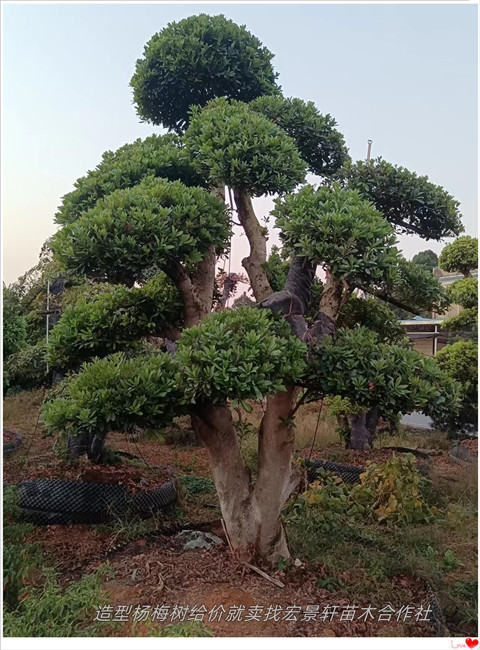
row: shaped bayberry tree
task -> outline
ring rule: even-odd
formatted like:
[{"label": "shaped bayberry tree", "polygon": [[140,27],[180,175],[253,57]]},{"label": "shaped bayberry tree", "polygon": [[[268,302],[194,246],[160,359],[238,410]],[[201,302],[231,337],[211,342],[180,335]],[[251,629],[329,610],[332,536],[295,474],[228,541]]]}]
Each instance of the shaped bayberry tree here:
[{"label": "shaped bayberry tree", "polygon": [[[134,426],[163,426],[180,414],[190,414],[195,432],[207,450],[223,517],[232,545],[242,559],[270,564],[290,555],[280,516],[286,500],[305,477],[300,465],[292,462],[295,440],[295,413],[304,396],[346,395],[339,373],[363,378],[359,406],[364,410],[409,410],[456,397],[441,385],[440,375],[407,347],[388,348],[399,333],[393,326],[382,334],[367,330],[368,349],[380,349],[352,372],[351,356],[366,323],[381,323],[373,308],[363,311],[350,306],[366,292],[374,303],[386,301],[414,311],[434,305],[440,310],[448,301],[438,282],[403,260],[395,248],[395,228],[423,228],[425,238],[435,231],[437,239],[461,228],[456,205],[443,189],[428,185],[433,195],[415,212],[412,174],[404,185],[384,180],[389,191],[378,197],[368,196],[370,186],[341,171],[349,156],[332,117],[321,115],[311,103],[281,97],[271,65],[272,55],[248,32],[223,18],[202,15],[171,24],[149,41],[132,81],[139,116],[183,135],[169,135],[129,145],[104,159],[64,200],[57,219],[62,226],[52,245],[66,273],[82,274],[119,285],[112,293],[64,315],[52,337],[52,353],[63,364],[71,363],[70,346],[79,361],[91,355],[109,355],[118,339],[120,352],[86,364],[45,409],[45,424],[52,432],[88,436],[96,449],[110,430],[128,430]],[[253,306],[212,313],[215,290],[215,262],[229,248],[231,216],[222,198],[226,186],[233,191],[237,216],[251,248],[243,263],[257,303]],[[251,401],[262,403],[264,412],[258,435],[258,468],[254,482],[242,455],[231,411]],[[267,231],[254,215],[253,198],[267,194],[278,195],[274,214],[285,248],[274,260],[267,260]],[[168,333],[178,341],[174,352],[124,350],[143,334]],[[325,373],[341,349],[346,360],[326,382]],[[304,184],[307,170],[323,177],[320,189]],[[320,266],[329,274],[322,293],[316,272]],[[389,394],[388,372],[395,367],[395,390]],[[369,388],[371,368],[375,368],[375,392]],[[346,323],[355,334],[349,339],[341,325]],[[410,369],[415,373],[405,387],[402,382]]]}]

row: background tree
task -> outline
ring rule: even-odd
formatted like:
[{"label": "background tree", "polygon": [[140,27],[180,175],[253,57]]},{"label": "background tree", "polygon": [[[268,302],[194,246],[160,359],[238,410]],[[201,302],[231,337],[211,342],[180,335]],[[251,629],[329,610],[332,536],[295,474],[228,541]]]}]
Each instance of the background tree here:
[{"label": "background tree", "polygon": [[446,415],[458,411],[458,400],[453,379],[439,369],[435,361],[415,351],[407,345],[383,343],[374,332],[364,327],[352,329],[339,329],[335,337],[325,337],[309,354],[310,369],[307,384],[311,384],[311,390],[315,396],[338,396],[348,399],[356,408],[351,419],[351,426],[346,445],[356,449],[364,449],[372,447],[378,416],[389,420],[392,414],[405,413],[418,410]]},{"label": "background tree", "polygon": [[457,341],[442,348],[435,357],[440,369],[460,386],[460,409],[451,411],[432,409],[431,414],[434,426],[442,431],[446,431],[453,437],[457,437],[478,435],[478,344],[474,341]]},{"label": "background tree", "polygon": [[431,271],[438,266],[438,256],[432,250],[428,249],[420,252],[413,256],[411,261],[415,264],[422,266],[426,269]]},{"label": "background tree", "polygon": [[20,302],[11,289],[7,288],[4,284],[3,289],[3,361],[26,345],[27,331],[27,325],[26,320],[20,311]]},{"label": "background tree", "polygon": [[439,265],[443,270],[451,272],[456,271],[462,273],[466,279],[471,277],[471,271],[478,268],[478,239],[470,236],[458,237],[454,242],[446,245],[442,251],[439,258]]}]

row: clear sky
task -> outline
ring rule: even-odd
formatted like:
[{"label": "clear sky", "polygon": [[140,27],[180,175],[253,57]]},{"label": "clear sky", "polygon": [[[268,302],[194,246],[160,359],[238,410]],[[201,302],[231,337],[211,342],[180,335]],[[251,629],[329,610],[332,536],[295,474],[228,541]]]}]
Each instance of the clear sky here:
[{"label": "clear sky", "polygon": [[[275,54],[274,62],[285,95],[314,101],[321,112],[334,115],[354,159],[365,157],[367,138],[373,139],[372,154],[430,177],[433,182],[443,185],[460,201],[466,233],[477,234],[477,6],[466,5],[247,5],[103,4],[3,5],[2,203],[4,244],[4,280],[8,284],[36,263],[42,242],[55,231],[53,216],[62,196],[73,189],[73,182],[98,163],[104,151],[161,130],[139,122],[134,109],[129,82],[146,41],[168,23],[198,13],[222,14],[245,25]],[[444,245],[421,241],[418,237],[402,237],[399,244],[408,258],[427,247],[439,252]],[[234,238],[232,269],[239,270],[239,260],[246,252],[245,237]],[[268,211],[270,200],[257,200],[259,213]]]}]

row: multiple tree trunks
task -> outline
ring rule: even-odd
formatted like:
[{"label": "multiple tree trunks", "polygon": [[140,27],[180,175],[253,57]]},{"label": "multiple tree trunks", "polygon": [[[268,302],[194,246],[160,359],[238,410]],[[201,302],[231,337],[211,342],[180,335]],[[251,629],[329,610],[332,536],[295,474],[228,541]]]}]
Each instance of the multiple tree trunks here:
[{"label": "multiple tree trunks", "polygon": [[266,410],[259,433],[258,476],[254,485],[240,450],[230,408],[227,404],[200,406],[191,419],[196,433],[207,449],[223,517],[232,547],[241,561],[275,564],[280,557],[290,557],[280,515],[284,504],[302,478],[301,473],[292,468],[291,459],[294,448],[293,419],[288,419],[296,401],[297,389],[293,386],[267,400]]}]

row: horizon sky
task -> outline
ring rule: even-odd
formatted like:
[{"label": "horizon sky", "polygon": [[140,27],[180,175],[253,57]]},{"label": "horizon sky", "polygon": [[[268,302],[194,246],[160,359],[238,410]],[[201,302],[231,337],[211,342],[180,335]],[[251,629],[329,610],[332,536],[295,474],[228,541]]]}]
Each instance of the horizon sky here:
[{"label": "horizon sky", "polygon": [[[129,81],[146,42],[169,23],[197,13],[223,14],[245,27],[276,55],[272,61],[285,95],[313,101],[321,112],[333,114],[354,160],[366,157],[367,139],[373,139],[372,154],[426,176],[449,191],[461,204],[465,234],[476,235],[478,214],[477,105],[477,5],[225,5],[126,4],[14,4],[2,4],[3,46],[2,165],[3,279],[7,285],[36,264],[42,243],[57,230],[53,218],[62,197],[73,189],[73,183],[100,162],[102,153],[151,134],[165,132],[159,127],[138,122]],[[399,236],[399,247],[409,259],[420,250],[431,249],[439,253],[447,241],[437,243],[414,236]],[[232,271],[242,271],[241,260],[247,253],[246,239],[236,227],[232,248]],[[272,199],[264,197],[255,201],[258,217],[268,215]],[[278,242],[278,234],[272,233],[269,244]]]}]

